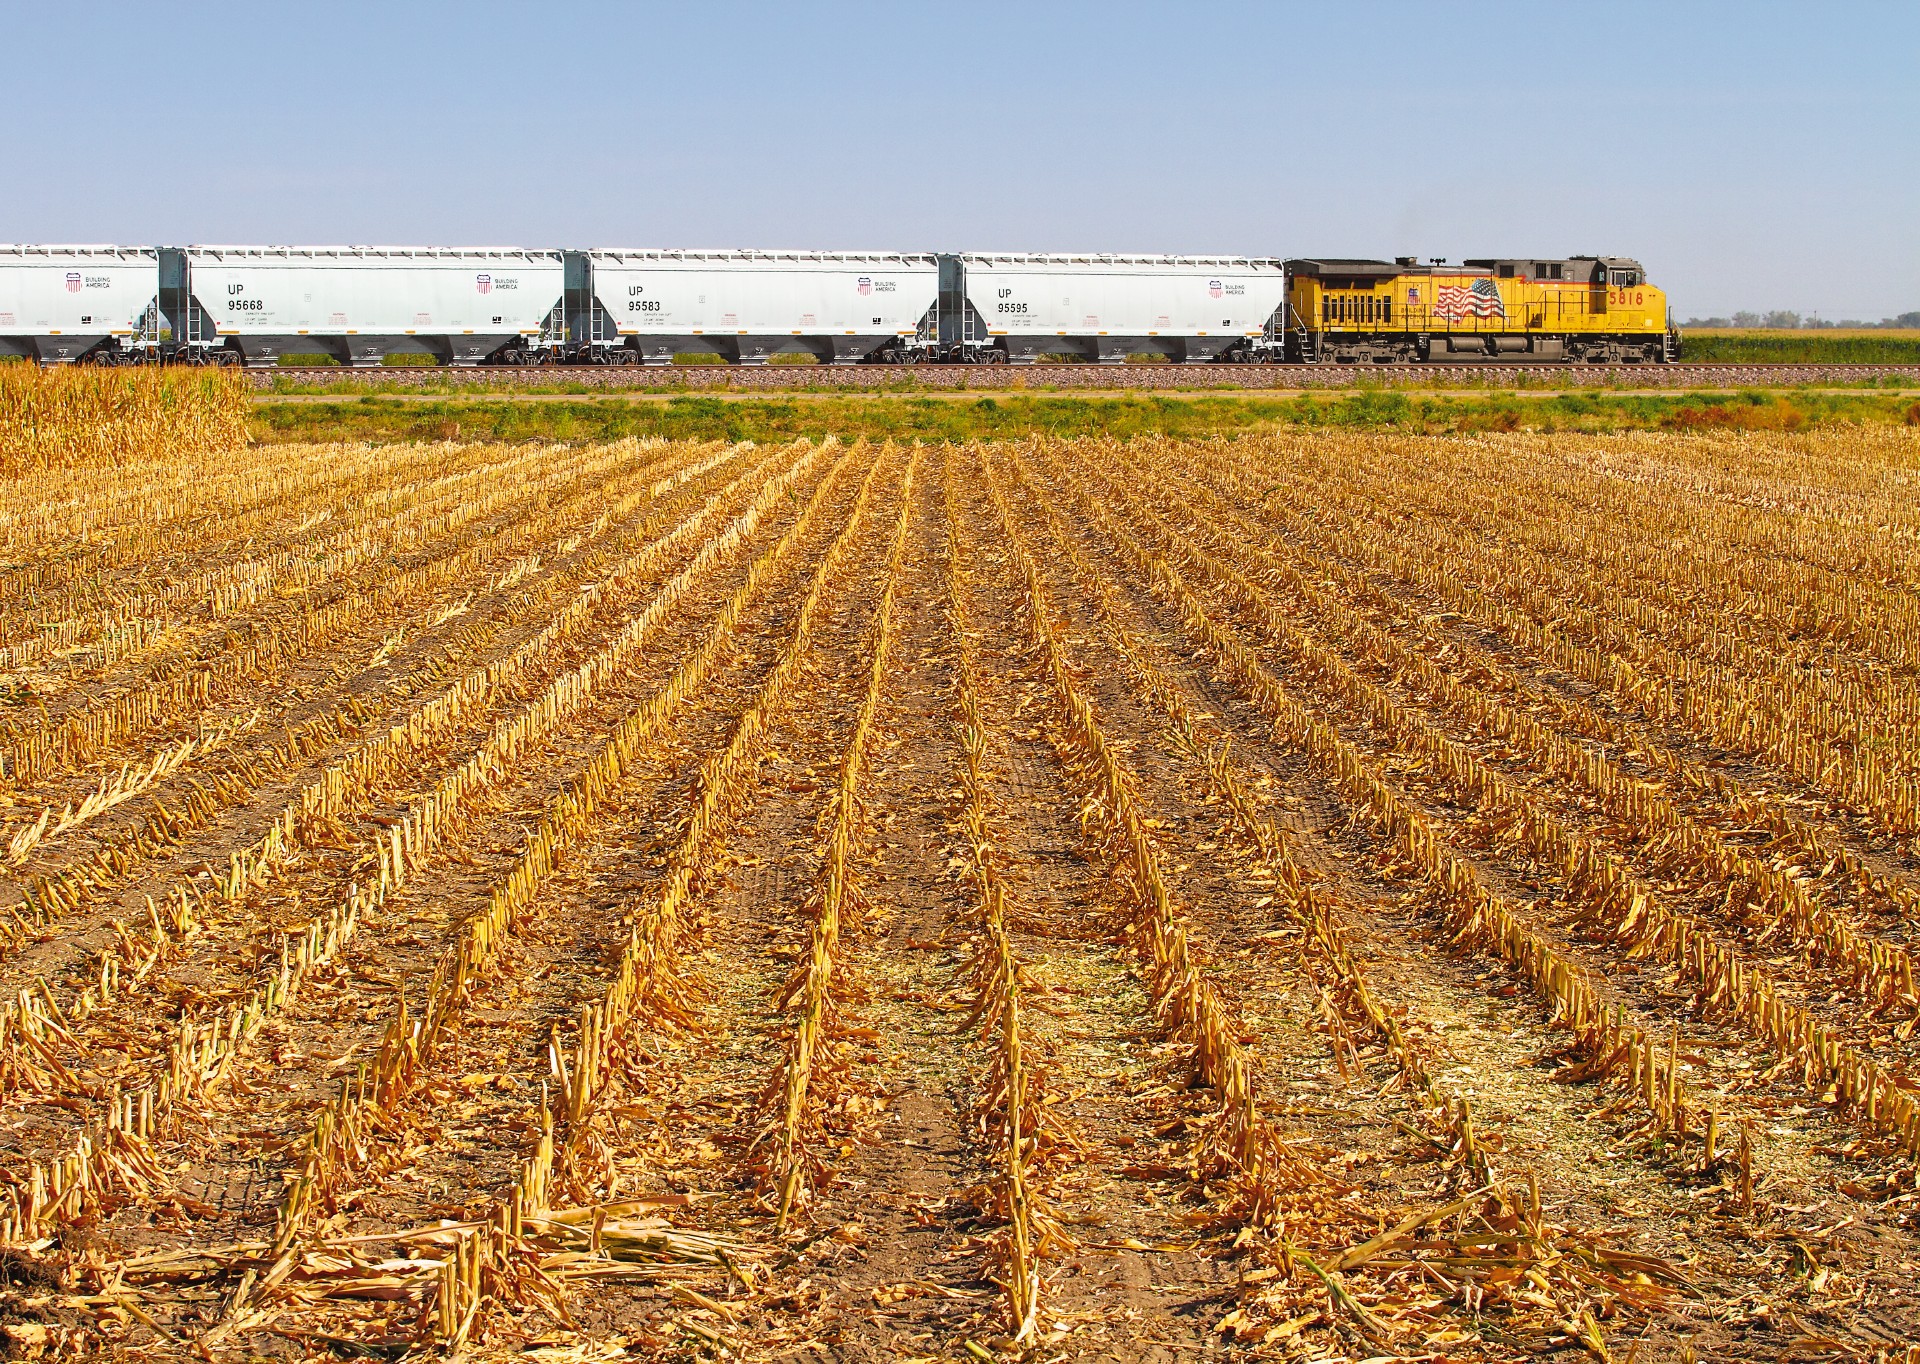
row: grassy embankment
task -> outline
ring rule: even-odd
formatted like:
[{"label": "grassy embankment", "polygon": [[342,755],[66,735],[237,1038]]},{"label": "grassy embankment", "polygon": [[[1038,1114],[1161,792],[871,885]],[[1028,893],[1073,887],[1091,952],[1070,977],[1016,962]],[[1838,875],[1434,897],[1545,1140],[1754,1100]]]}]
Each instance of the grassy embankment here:
[{"label": "grassy embankment", "polygon": [[[1920,364],[1920,331],[1882,328],[1850,329],[1825,328],[1792,330],[1768,329],[1698,328],[1684,330],[1683,359],[1690,362],[1760,364]],[[337,362],[330,355],[283,355],[283,366],[334,366]],[[432,366],[431,356],[409,354],[387,356],[387,367]],[[771,362],[780,365],[808,365],[815,360],[810,354],[776,355]],[[677,365],[719,363],[718,356],[689,355],[676,358]]]},{"label": "grassy embankment", "polygon": [[1023,395],[918,397],[897,395],[718,397],[413,400],[377,395],[342,401],[258,401],[252,432],[258,441],[462,439],[533,440],[600,440],[632,435],[770,440],[826,435],[962,440],[1042,434],[1199,436],[1265,430],[1284,426],[1413,431],[1708,429],[1792,430],[1839,423],[1920,423],[1920,402],[1895,394],[1754,390],[1715,395],[1638,392],[1523,393],[1410,393],[1372,389],[1297,396],[1109,396]]},{"label": "grassy embankment", "polygon": [[1730,329],[1697,329],[1685,331],[1681,358],[1686,362],[1756,364],[1920,364],[1920,331],[1885,329],[1758,330]]},{"label": "grassy embankment", "polygon": [[1378,429],[1426,433],[1514,430],[1740,429],[1791,430],[1850,423],[1920,425],[1920,405],[1910,393],[1776,388],[1712,394],[1608,389],[1569,392],[1360,388],[1304,394],[1071,394],[1054,392],[717,396],[708,395],[481,398],[366,396],[349,399],[246,398],[237,376],[209,372],[68,370],[46,373],[24,366],[0,368],[0,474],[143,459],[173,446],[232,447],[247,433],[256,441],[473,439],[592,440],[634,435],[772,440],[826,435],[965,440],[1029,435],[1199,436],[1291,428]]}]

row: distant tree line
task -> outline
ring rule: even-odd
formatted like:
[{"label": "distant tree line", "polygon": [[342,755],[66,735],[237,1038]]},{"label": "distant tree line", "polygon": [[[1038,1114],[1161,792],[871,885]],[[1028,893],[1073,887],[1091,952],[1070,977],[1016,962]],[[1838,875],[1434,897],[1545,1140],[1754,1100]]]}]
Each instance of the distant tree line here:
[{"label": "distant tree line", "polygon": [[1736,312],[1730,317],[1695,317],[1686,319],[1683,326],[1700,328],[1791,329],[1920,329],[1920,310],[1904,312],[1894,317],[1884,318],[1877,322],[1853,319],[1834,321],[1786,310],[1774,310],[1763,314],[1749,311]]}]

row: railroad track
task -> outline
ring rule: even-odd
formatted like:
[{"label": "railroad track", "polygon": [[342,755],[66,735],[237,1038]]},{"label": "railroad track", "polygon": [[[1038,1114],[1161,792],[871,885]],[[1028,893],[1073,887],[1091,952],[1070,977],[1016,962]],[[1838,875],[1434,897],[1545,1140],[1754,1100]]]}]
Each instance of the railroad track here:
[{"label": "railroad track", "polygon": [[338,382],[404,388],[453,387],[477,390],[512,390],[562,383],[594,389],[701,390],[882,389],[1296,389],[1352,387],[1364,379],[1395,385],[1430,387],[1530,384],[1550,379],[1556,387],[1684,388],[1817,383],[1847,384],[1890,379],[1920,383],[1920,365],[1815,364],[1767,365],[1702,363],[1583,365],[1556,363],[1463,363],[1350,366],[1190,365],[910,366],[682,366],[667,368],[578,366],[447,368],[422,366],[361,369],[320,366],[249,370],[248,377],[258,389],[270,390],[279,383]]}]

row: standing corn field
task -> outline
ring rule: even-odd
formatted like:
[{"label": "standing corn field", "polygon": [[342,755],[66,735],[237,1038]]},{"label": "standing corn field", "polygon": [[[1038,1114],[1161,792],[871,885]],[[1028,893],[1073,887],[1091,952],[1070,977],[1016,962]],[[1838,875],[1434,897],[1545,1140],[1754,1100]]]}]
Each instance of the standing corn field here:
[{"label": "standing corn field", "polygon": [[0,364],[0,477],[15,477],[35,472],[129,466],[184,453],[237,450],[247,439],[248,391],[241,377],[217,371],[144,370],[126,373],[87,367],[46,370],[29,364]]}]

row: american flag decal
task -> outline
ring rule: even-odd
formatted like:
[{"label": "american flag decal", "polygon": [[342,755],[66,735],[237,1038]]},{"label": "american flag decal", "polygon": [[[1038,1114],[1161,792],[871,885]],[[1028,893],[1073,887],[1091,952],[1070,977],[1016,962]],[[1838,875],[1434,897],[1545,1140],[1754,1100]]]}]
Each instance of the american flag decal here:
[{"label": "american flag decal", "polygon": [[1505,319],[1507,315],[1496,285],[1492,279],[1482,278],[1474,281],[1470,287],[1448,284],[1439,285],[1433,311],[1435,316],[1455,321],[1468,317],[1482,318],[1493,317]]}]

